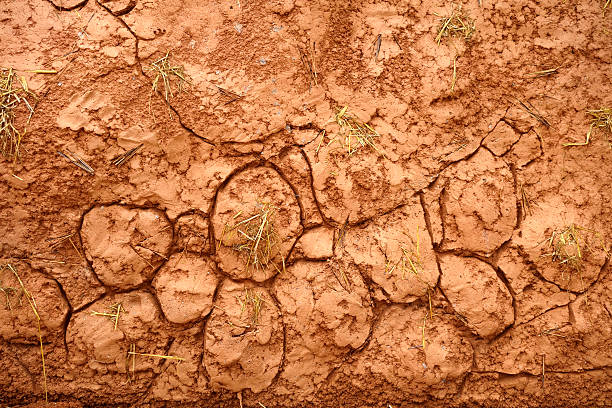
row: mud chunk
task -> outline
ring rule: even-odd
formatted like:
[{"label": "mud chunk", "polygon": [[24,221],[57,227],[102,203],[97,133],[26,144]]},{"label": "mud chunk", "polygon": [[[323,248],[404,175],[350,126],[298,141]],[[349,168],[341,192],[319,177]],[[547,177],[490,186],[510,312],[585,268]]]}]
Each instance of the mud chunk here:
[{"label": "mud chunk", "polygon": [[176,221],[175,225],[176,245],[180,251],[187,251],[202,254],[208,253],[210,251],[209,244],[209,225],[208,218],[201,214],[196,213],[181,216]]},{"label": "mud chunk", "polygon": [[508,110],[503,119],[509,125],[518,132],[522,134],[526,133],[535,126],[539,122],[524,109],[517,105],[512,105]]},{"label": "mud chunk", "polygon": [[164,314],[169,321],[175,323],[187,323],[206,316],[212,308],[213,297],[218,280],[215,274],[215,264],[207,258],[182,253],[171,256],[167,263],[161,268],[152,284],[156,291],[156,295],[160,302]]},{"label": "mud chunk", "polygon": [[532,319],[550,309],[559,306],[565,305],[575,299],[575,295],[561,290],[555,285],[544,281],[538,278],[534,272],[535,268],[518,251],[514,246],[509,246],[502,251],[496,264],[506,277],[515,295],[516,305],[516,324],[523,323]]},{"label": "mud chunk", "polygon": [[543,154],[541,143],[541,140],[536,131],[532,129],[528,133],[521,135],[520,139],[512,148],[505,157],[505,159],[515,164],[519,168],[524,167],[535,159]]},{"label": "mud chunk", "polygon": [[378,218],[366,226],[349,228],[340,248],[376,286],[374,295],[377,299],[408,303],[426,295],[428,290],[436,285],[439,274],[438,268],[430,237],[428,233],[422,208],[417,198],[412,198],[406,205],[388,214]]},{"label": "mud chunk", "polygon": [[[445,315],[440,315],[427,322],[425,333],[426,346],[423,350],[423,317],[428,311],[424,306],[402,305],[393,305],[384,311],[374,329],[369,343],[364,350],[357,355],[354,361],[339,368],[337,374],[327,387],[335,392],[349,388],[359,390],[359,395],[371,393],[377,400],[381,399],[380,393],[386,394],[383,399],[404,398],[408,395],[422,397],[426,395],[434,395],[439,398],[456,393],[460,386],[462,380],[471,367],[473,351],[469,342],[462,338],[456,325],[460,323]],[[401,390],[401,396],[392,395],[394,389]]]},{"label": "mud chunk", "polygon": [[0,268],[0,286],[2,290],[0,294],[0,337],[7,341],[21,343],[38,343],[38,321],[28,300],[11,268],[15,270],[27,290],[34,299],[36,309],[40,318],[40,324],[43,340],[52,332],[58,331],[62,333],[62,328],[68,313],[69,307],[56,282],[47,278],[41,273],[22,263]]},{"label": "mud chunk", "polygon": [[234,278],[263,281],[273,276],[282,269],[284,261],[298,236],[301,229],[300,218],[300,209],[293,192],[276,171],[265,167],[260,167],[245,170],[235,175],[223,189],[219,192],[212,220],[218,248],[216,258],[222,271]]},{"label": "mud chunk", "polygon": [[137,0],[98,0],[102,5],[110,10],[113,15],[118,16],[126,14],[132,10],[137,5]]},{"label": "mud chunk", "polygon": [[587,368],[584,361],[579,357],[577,353],[570,350],[575,342],[570,339],[572,331],[567,307],[561,307],[550,311],[525,324],[513,328],[511,335],[501,337],[490,344],[480,344],[476,349],[476,364],[479,370],[494,371],[508,374],[529,373],[533,375],[541,375],[542,369],[542,354],[545,354],[546,369],[550,371],[569,371],[577,369]]},{"label": "mud chunk", "polygon": [[118,205],[96,207],[86,214],[84,218],[81,233],[85,253],[99,279],[106,285],[122,289],[132,288],[151,278],[158,267],[166,260],[172,241],[172,228],[162,211],[150,209],[133,209]]},{"label": "mud chunk", "polygon": [[305,232],[298,241],[294,250],[297,256],[302,256],[308,259],[325,259],[333,256],[334,230],[328,227],[316,227]]},{"label": "mud chunk", "polygon": [[[69,324],[66,340],[69,350],[69,362],[81,367],[80,375],[87,378],[95,377],[97,383],[115,384],[120,378],[125,380],[125,375],[129,373],[136,381],[126,389],[126,392],[135,391],[149,383],[154,373],[159,372],[162,361],[151,357],[127,355],[132,344],[136,352],[165,355],[169,332],[154,296],[143,290],[109,296],[96,302],[87,308],[75,314]],[[115,317],[103,315],[99,313],[116,314],[117,305],[121,305],[115,327]]]},{"label": "mud chunk", "polygon": [[304,212],[304,226],[308,227],[321,224],[322,220],[311,187],[311,176],[307,162],[299,149],[292,148],[276,157],[270,158],[279,168],[282,173],[296,189]]},{"label": "mud chunk", "polygon": [[548,281],[554,283],[561,289],[576,292],[584,292],[596,281],[605,262],[607,253],[603,248],[603,236],[596,228],[590,228],[591,223],[587,222],[579,214],[577,209],[560,205],[553,201],[539,201],[537,206],[533,207],[533,215],[529,217],[522,223],[520,231],[513,240],[535,266],[536,270]]},{"label": "mud chunk", "polygon": [[204,334],[202,329],[199,325],[179,333],[174,333],[175,339],[169,349],[168,354],[174,356],[179,356],[185,359],[178,364],[167,364],[159,375],[154,381],[150,391],[148,400],[157,401],[178,401],[185,402],[198,400],[210,392],[204,372],[200,365],[201,358],[203,351],[202,347]]},{"label": "mud chunk", "polygon": [[250,283],[242,283],[226,280],[220,290],[211,316],[205,328],[205,354],[203,363],[210,377],[213,387],[221,387],[234,392],[249,389],[256,393],[261,392],[271,384],[280,367],[283,353],[283,327],[279,310],[266,289]]},{"label": "mud chunk", "polygon": [[348,217],[349,223],[354,224],[369,219],[394,208],[406,200],[412,192],[407,186],[408,172],[400,165],[382,157],[377,153],[368,149],[362,149],[348,157],[346,151],[331,150],[321,148],[317,154],[313,151],[317,147],[314,143],[309,146],[308,153],[312,164],[313,184],[316,198],[325,217],[343,226]]},{"label": "mud chunk", "polygon": [[80,6],[87,2],[87,0],[50,0],[51,3],[58,8],[62,10],[70,10]]},{"label": "mud chunk", "polygon": [[474,258],[468,258],[449,255],[445,255],[440,257],[440,264],[442,271],[440,286],[446,296],[457,313],[466,318],[468,327],[480,336],[485,337],[493,336],[500,333],[514,321],[514,315],[511,295],[492,267],[485,263]]},{"label": "mud chunk", "polygon": [[484,140],[483,145],[489,148],[494,155],[501,156],[508,152],[512,147],[520,138],[520,134],[516,132],[513,128],[501,120],[492,131],[487,136]]},{"label": "mud chunk", "polygon": [[481,149],[469,159],[451,166],[443,172],[431,189],[426,192],[426,203],[430,213],[435,242],[441,245],[443,250],[462,249],[489,255],[511,236],[517,220],[517,213],[513,177],[509,168],[502,160],[495,157],[485,149]]},{"label": "mud chunk", "polygon": [[334,261],[322,262],[299,261],[278,278],[275,283],[276,295],[279,301],[287,331],[285,366],[280,378],[281,383],[280,392],[303,396],[311,395],[332,370],[340,364],[347,353],[363,345],[369,333],[373,316],[368,290],[356,269]]}]

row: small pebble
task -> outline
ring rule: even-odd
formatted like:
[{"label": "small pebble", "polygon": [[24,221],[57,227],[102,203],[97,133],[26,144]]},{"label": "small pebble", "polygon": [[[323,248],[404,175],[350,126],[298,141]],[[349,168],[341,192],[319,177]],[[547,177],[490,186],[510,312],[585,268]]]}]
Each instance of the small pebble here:
[{"label": "small pebble", "polygon": [[262,65],[266,65],[267,62],[265,58],[261,58],[259,61],[260,64]]},{"label": "small pebble", "polygon": [[236,23],[234,26],[235,30],[239,33],[241,33],[243,28],[243,25],[239,23]]}]

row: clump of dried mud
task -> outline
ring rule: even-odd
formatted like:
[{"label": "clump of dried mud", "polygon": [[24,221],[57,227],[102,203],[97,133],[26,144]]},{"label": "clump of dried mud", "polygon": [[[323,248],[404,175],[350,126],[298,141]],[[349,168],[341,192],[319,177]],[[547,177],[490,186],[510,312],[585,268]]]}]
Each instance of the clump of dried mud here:
[{"label": "clump of dried mud", "polygon": [[[12,67],[32,94],[33,117],[23,103],[14,109],[16,127],[25,131],[17,160],[2,158],[0,195],[0,405],[43,405],[45,398],[65,406],[184,406],[319,407],[606,406],[612,398],[610,243],[612,239],[611,136],[604,127],[594,128],[588,145],[564,147],[565,143],[583,141],[590,124],[586,110],[612,106],[611,13],[602,14],[603,1],[459,1],[477,28],[468,40],[452,35],[435,44],[440,21],[454,6],[444,1],[366,1],[26,0],[0,6],[1,67]],[[362,145],[333,119],[341,112],[352,115],[376,136]],[[165,57],[168,82],[152,67]],[[18,279],[35,300],[34,308]]]}]

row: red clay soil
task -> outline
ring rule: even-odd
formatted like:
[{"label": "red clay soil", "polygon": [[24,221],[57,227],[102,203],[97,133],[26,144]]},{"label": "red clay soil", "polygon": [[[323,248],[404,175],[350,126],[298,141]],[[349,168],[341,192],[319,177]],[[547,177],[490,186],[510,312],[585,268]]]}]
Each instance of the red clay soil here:
[{"label": "red clay soil", "polygon": [[[28,87],[34,113],[30,120],[24,102],[15,107],[15,127],[26,130],[17,160],[5,156],[0,163],[0,406],[45,406],[45,388],[52,406],[367,407],[604,407],[612,402],[612,285],[610,259],[612,232],[612,135],[602,126],[593,129],[588,145],[563,147],[564,143],[583,142],[590,125],[586,110],[612,106],[612,9],[604,14],[605,0],[465,0],[461,11],[474,19],[475,31],[469,39],[449,36],[435,42],[441,18],[454,8],[445,0],[310,0],[0,0],[0,67],[14,69]],[[351,115],[378,132],[371,144],[347,146],[336,118]],[[170,74],[168,95],[152,64],[164,57],[185,82]],[[92,171],[77,166],[58,152],[79,157]],[[39,314],[45,373],[42,365],[36,309]]]}]

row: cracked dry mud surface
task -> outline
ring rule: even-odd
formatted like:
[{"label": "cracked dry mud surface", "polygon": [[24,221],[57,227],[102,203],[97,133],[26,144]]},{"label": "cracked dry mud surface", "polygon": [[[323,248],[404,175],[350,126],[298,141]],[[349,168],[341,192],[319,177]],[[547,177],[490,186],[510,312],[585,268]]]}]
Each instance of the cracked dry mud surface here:
[{"label": "cracked dry mud surface", "polygon": [[[451,11],[446,1],[159,0],[0,0],[1,67],[14,67],[37,97],[18,160],[0,161],[0,406],[46,405],[37,319],[11,265],[37,304],[49,400],[60,406],[383,407],[604,407],[612,401],[612,283],[610,257],[612,234],[612,173],[610,135],[596,129],[588,146],[564,148],[563,143],[583,140],[588,124],[584,111],[612,105],[612,19],[597,1],[460,1],[477,26],[470,41],[448,37],[435,44],[439,16]],[[350,112],[378,131],[377,151],[365,146],[348,156],[334,114],[348,104]],[[149,65],[168,53],[171,64],[183,67],[187,82],[167,98],[151,90],[155,75]],[[91,176],[56,152],[74,152],[96,171]],[[121,167],[112,164],[113,158],[139,147]],[[547,125],[519,105],[519,99],[548,119]],[[529,73],[559,66],[553,75],[532,78]],[[21,105],[15,113],[21,127],[27,112]],[[247,228],[247,220],[261,221],[266,216],[270,222]],[[34,74],[35,69],[54,69],[56,74]],[[315,61],[316,83],[306,67]],[[552,255],[555,248],[565,249],[566,258]],[[247,256],[255,241],[257,258]]]}]

